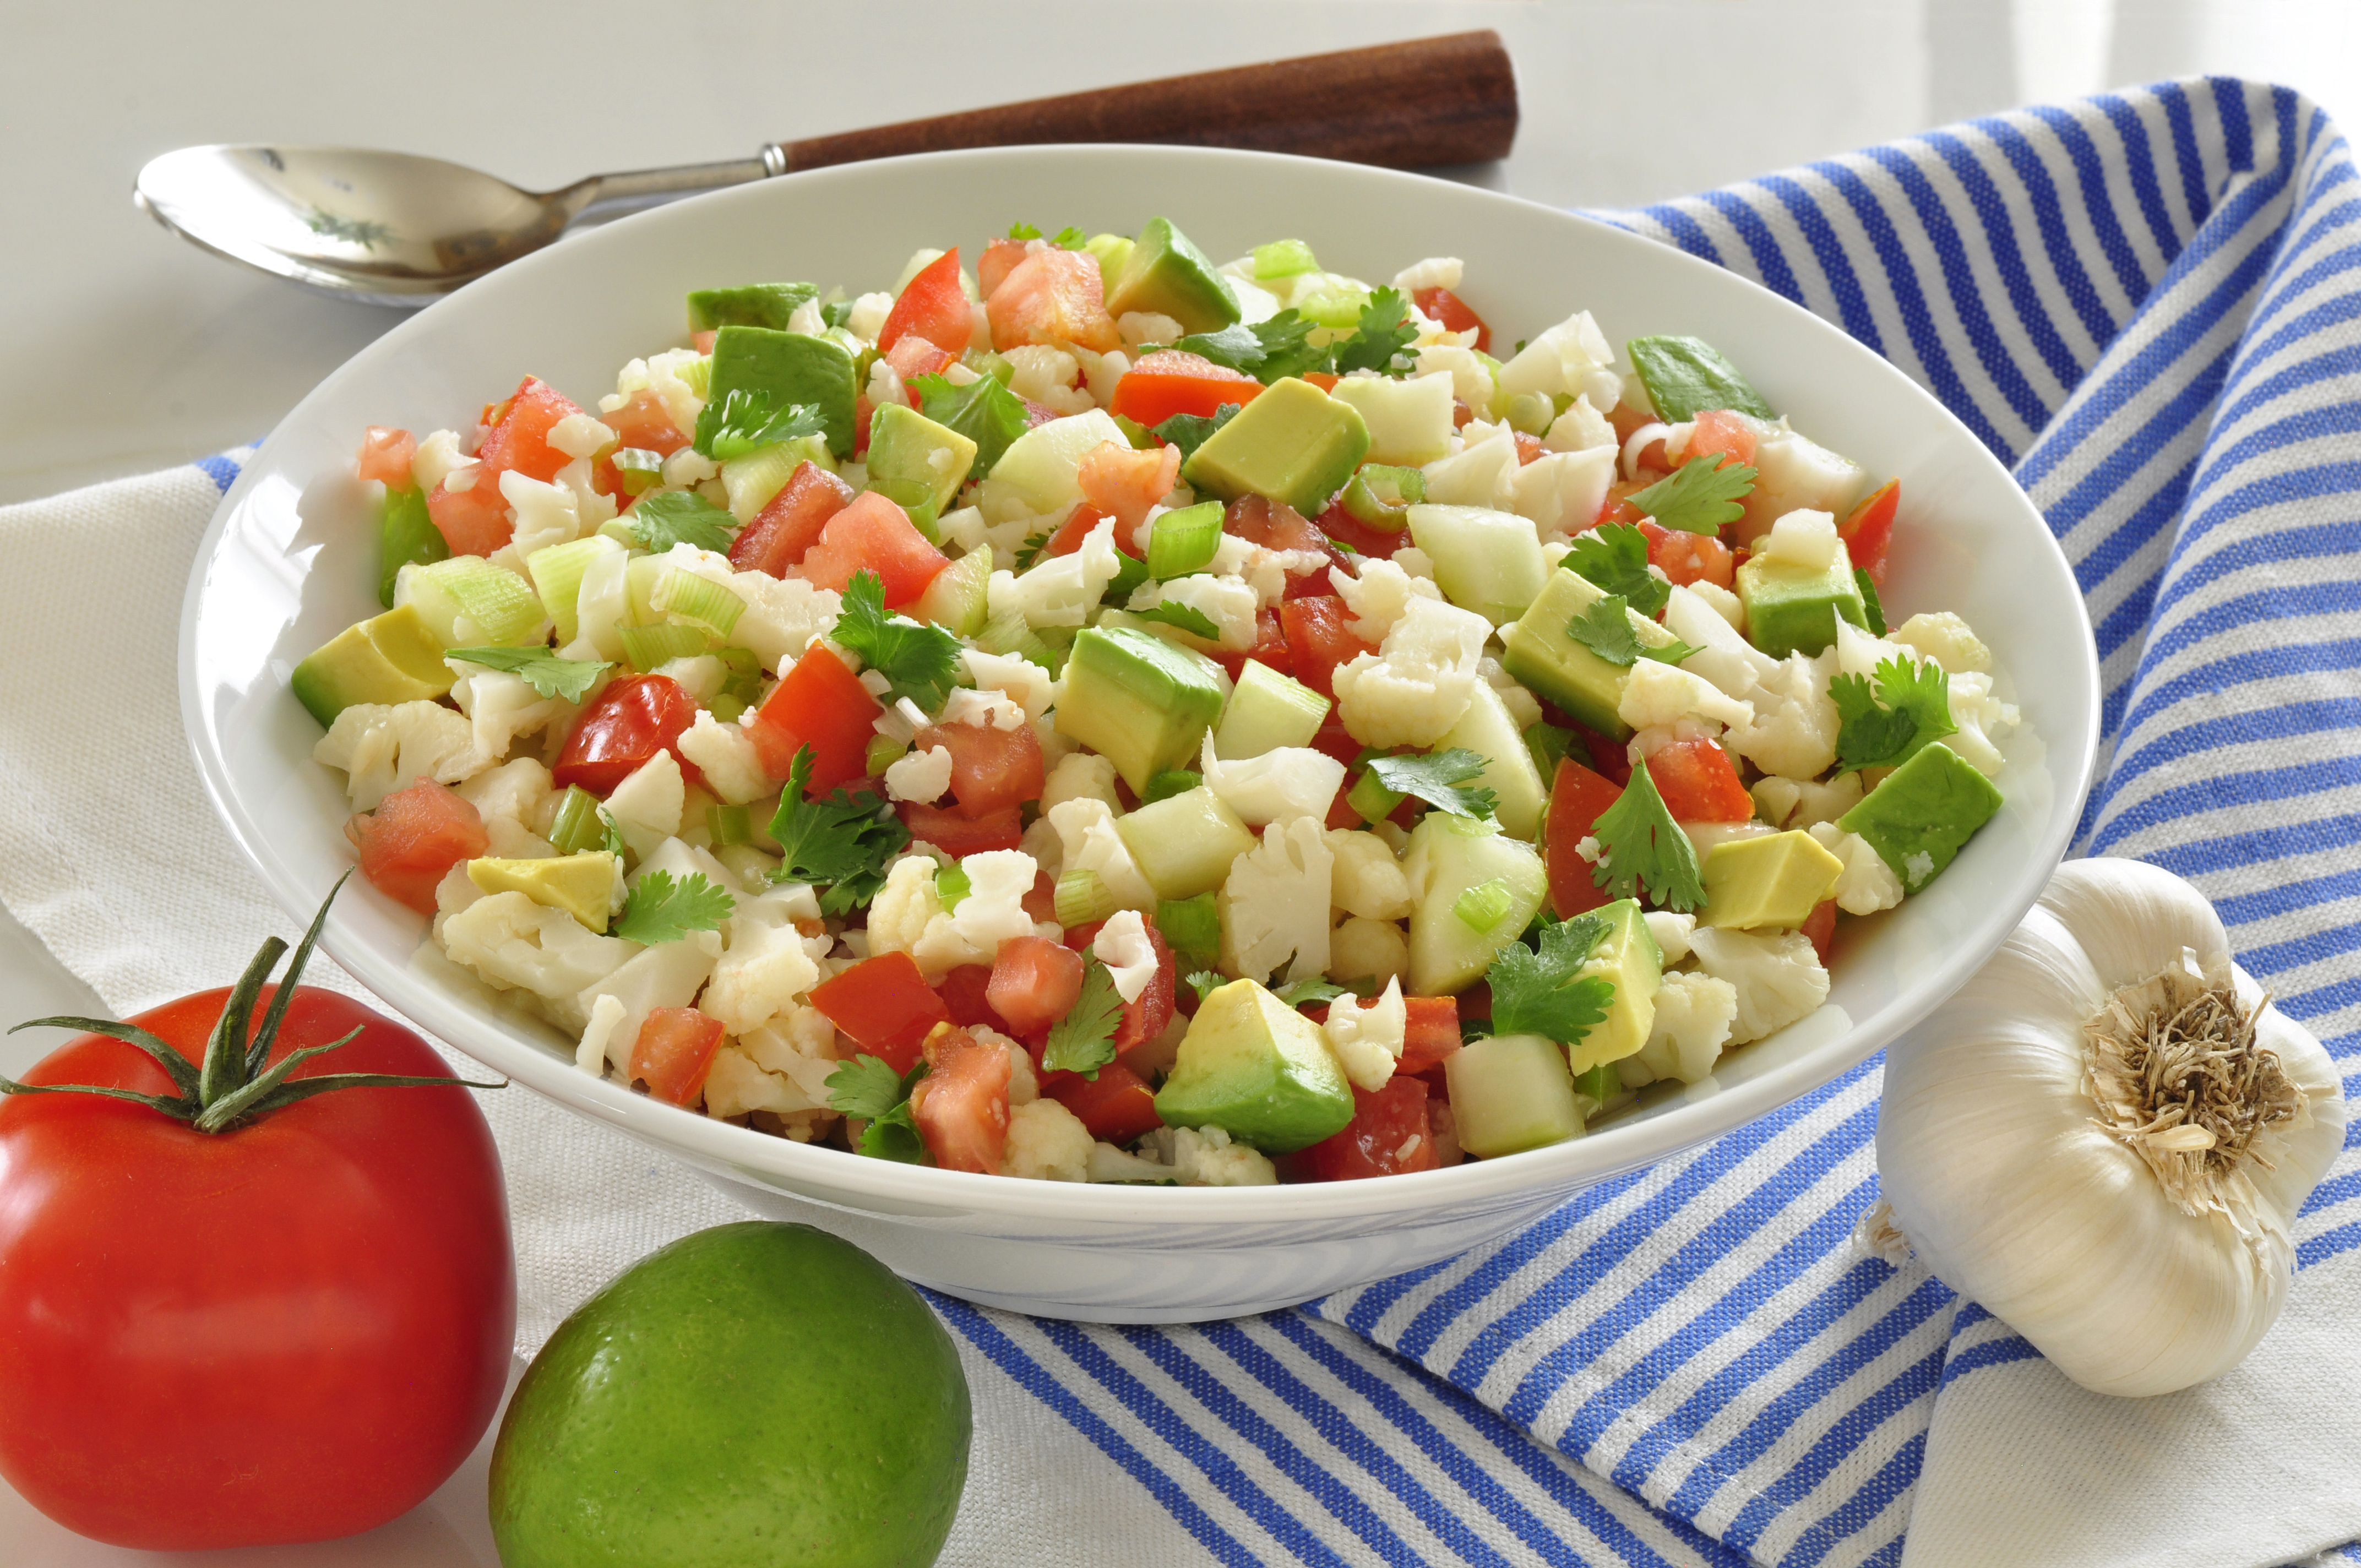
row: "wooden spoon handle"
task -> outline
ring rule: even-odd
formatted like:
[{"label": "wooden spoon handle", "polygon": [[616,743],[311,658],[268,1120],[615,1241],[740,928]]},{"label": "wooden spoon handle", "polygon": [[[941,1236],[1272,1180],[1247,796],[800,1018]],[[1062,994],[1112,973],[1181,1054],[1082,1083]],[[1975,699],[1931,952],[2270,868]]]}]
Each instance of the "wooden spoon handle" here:
[{"label": "wooden spoon handle", "polygon": [[789,171],[937,150],[1059,142],[1148,142],[1279,151],[1403,169],[1479,162],[1506,157],[1519,123],[1516,82],[1511,62],[1498,33],[1488,29],[1148,82],[778,144]]}]

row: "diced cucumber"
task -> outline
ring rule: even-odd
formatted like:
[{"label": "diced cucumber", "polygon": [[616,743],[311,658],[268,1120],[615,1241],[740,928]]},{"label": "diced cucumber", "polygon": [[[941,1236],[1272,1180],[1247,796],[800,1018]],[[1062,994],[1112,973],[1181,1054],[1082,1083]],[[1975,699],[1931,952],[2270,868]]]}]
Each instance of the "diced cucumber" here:
[{"label": "diced cucumber", "polygon": [[1409,525],[1412,541],[1433,562],[1435,580],[1450,601],[1486,616],[1498,627],[1521,618],[1549,581],[1550,573],[1532,522],[1517,515],[1477,507],[1422,504],[1410,508]]},{"label": "diced cucumber", "polygon": [[1495,1157],[1564,1141],[1580,1135],[1584,1126],[1565,1057],[1555,1043],[1538,1034],[1482,1036],[1466,1044],[1444,1061],[1445,1078],[1458,1140],[1463,1149],[1480,1157]]},{"label": "diced cucumber", "polygon": [[[1533,845],[1504,835],[1497,822],[1461,817],[1439,812],[1429,812],[1411,833],[1404,867],[1413,888],[1423,890],[1411,917],[1409,992],[1422,995],[1454,994],[1483,976],[1499,950],[1519,938],[1546,897],[1547,877]],[[1499,923],[1485,932],[1475,931],[1455,912],[1462,894],[1498,878],[1511,900]]]},{"label": "diced cucumber", "polygon": [[1421,466],[1448,456],[1455,401],[1450,377],[1435,376],[1403,379],[1354,376],[1339,379],[1330,395],[1358,409],[1370,434],[1367,460],[1384,465]]},{"label": "diced cucumber", "polygon": [[1485,773],[1468,783],[1493,790],[1497,798],[1495,816],[1510,837],[1534,839],[1546,801],[1546,789],[1521,733],[1496,689],[1481,680],[1476,683],[1468,707],[1434,747],[1436,751],[1463,747],[1488,759]]},{"label": "diced cucumber", "polygon": [[987,587],[994,562],[994,551],[984,545],[956,560],[949,567],[938,573],[909,610],[911,618],[935,624],[963,637],[975,637],[983,631],[988,620]]},{"label": "diced cucumber", "polygon": [[1142,807],[1116,819],[1115,828],[1137,867],[1161,900],[1182,901],[1221,886],[1237,856],[1254,848],[1256,838],[1236,813],[1208,787],[1199,787]]},{"label": "diced cucumber", "polygon": [[1318,732],[1330,707],[1329,698],[1250,658],[1244,665],[1213,733],[1215,754],[1223,762],[1257,757],[1280,747],[1307,747]]}]

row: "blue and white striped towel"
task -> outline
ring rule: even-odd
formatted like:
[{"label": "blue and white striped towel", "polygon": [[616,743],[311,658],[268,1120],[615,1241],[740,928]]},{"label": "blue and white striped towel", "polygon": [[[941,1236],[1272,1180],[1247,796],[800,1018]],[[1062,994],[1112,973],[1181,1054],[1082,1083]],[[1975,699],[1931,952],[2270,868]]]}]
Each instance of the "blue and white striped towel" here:
[{"label": "blue and white striped towel", "polygon": [[[2147,859],[2191,877],[2217,903],[2244,963],[2361,1079],[2361,192],[2346,146],[2319,109],[2284,89],[2210,80],[1981,120],[1646,210],[1598,215],[1739,271],[1845,328],[1920,380],[2018,474],[2059,535],[2087,597],[2102,657],[2106,737],[2081,850]],[[1877,1190],[1872,1146],[1881,1067],[1875,1062],[1708,1147],[1586,1192],[1525,1233],[1447,1263],[1261,1319],[1191,1329],[1095,1328],[1020,1319],[937,1298],[956,1330],[1124,1466],[1222,1563],[1898,1563],[1936,1412],[2038,1353],[1926,1273],[1859,1256],[1848,1236]],[[2297,1221],[2303,1301],[2361,1271],[2361,1155],[2350,1146]],[[2349,1455],[2345,1496],[2312,1497],[2310,1552],[2361,1532],[2361,1458]],[[2273,1498],[2204,1483],[2241,1543],[2291,1518]],[[2174,1561],[2161,1541],[2133,1544],[2126,1561]],[[2361,1328],[2340,1375],[2361,1373]]]}]

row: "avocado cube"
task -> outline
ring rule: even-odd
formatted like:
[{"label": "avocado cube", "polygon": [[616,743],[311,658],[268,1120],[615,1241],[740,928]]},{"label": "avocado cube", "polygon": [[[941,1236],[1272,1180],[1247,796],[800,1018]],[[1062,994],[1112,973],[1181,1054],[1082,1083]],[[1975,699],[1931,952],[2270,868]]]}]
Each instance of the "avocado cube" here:
[{"label": "avocado cube", "polygon": [[1252,493],[1286,504],[1306,518],[1316,518],[1360,465],[1369,448],[1367,430],[1359,411],[1307,382],[1285,377],[1251,400],[1183,464],[1183,476],[1199,493],[1230,500]]},{"label": "avocado cube", "polygon": [[752,326],[785,331],[796,309],[818,298],[818,286],[806,282],[776,282],[722,289],[692,291],[686,297],[687,314],[691,332],[713,331],[727,325]]},{"label": "avocado cube", "polygon": [[478,858],[467,862],[468,879],[484,893],[522,892],[534,903],[567,913],[592,932],[603,934],[607,931],[614,896],[616,857],[600,850],[557,857],[535,859]]},{"label": "avocado cube", "polygon": [[1839,541],[1834,557],[1827,567],[1816,568],[1759,555],[1750,557],[1737,570],[1737,591],[1746,610],[1748,636],[1758,649],[1778,659],[1797,652],[1816,656],[1836,641],[1838,617],[1867,630],[1866,610],[1845,546]]},{"label": "avocado cube", "polygon": [[1582,1135],[1583,1123],[1565,1055],[1555,1043],[1540,1035],[1489,1036],[1472,1040],[1444,1060],[1445,1078],[1459,1143],[1466,1152],[1488,1158],[1547,1146]]},{"label": "avocado cube", "polygon": [[1793,830],[1717,843],[1704,858],[1701,870],[1707,901],[1698,922],[1708,927],[1743,929],[1798,927],[1832,891],[1843,870],[1842,861],[1805,831]]},{"label": "avocado cube", "polygon": [[[1503,665],[1510,674],[1586,727],[1618,740],[1628,740],[1633,730],[1618,714],[1629,670],[1608,663],[1569,634],[1568,624],[1606,595],[1602,589],[1569,569],[1550,572],[1549,580],[1504,638]],[[1644,647],[1666,647],[1675,640],[1660,624],[1626,608],[1632,632]]]},{"label": "avocado cube", "polygon": [[1356,1113],[1353,1090],[1321,1028],[1252,980],[1238,980],[1216,989],[1204,999],[1182,1040],[1170,1073],[1155,1097],[1156,1111],[1169,1126],[1216,1125],[1267,1153],[1288,1154],[1341,1132]]},{"label": "avocado cube", "polygon": [[1567,1050],[1570,1070],[1577,1075],[1637,1053],[1646,1042],[1653,1027],[1654,1002],[1661,984],[1662,953],[1647,927],[1641,905],[1634,900],[1616,900],[1595,913],[1609,923],[1609,930],[1580,971],[1582,978],[1607,978],[1615,991],[1605,1019],[1588,1028]]},{"label": "avocado cube", "polygon": [[851,456],[856,438],[855,356],[842,345],[828,337],[750,325],[726,324],[717,330],[708,401],[718,404],[735,389],[763,398],[776,410],[794,404],[814,405],[818,410],[830,452],[840,458]]},{"label": "avocado cube", "polygon": [[868,484],[907,510],[931,505],[938,515],[950,507],[968,476],[979,448],[973,440],[932,420],[904,404],[891,403],[879,407],[873,417],[866,465]]},{"label": "avocado cube", "polygon": [[1137,866],[1161,900],[1178,902],[1216,890],[1225,881],[1237,856],[1255,848],[1256,837],[1235,812],[1209,787],[1198,786],[1156,800],[1117,818],[1115,827]]},{"label": "avocado cube", "polygon": [[[1110,317],[1130,313],[1155,313],[1172,318],[1188,333],[1210,333],[1240,321],[1242,313],[1235,295],[1211,260],[1164,217],[1151,218],[1125,256],[1114,287],[1106,292],[1105,307]],[[1109,251],[1098,251],[1104,266]]]},{"label": "avocado cube", "polygon": [[406,604],[350,627],[298,663],[290,678],[293,694],[322,725],[332,725],[344,707],[358,704],[393,704],[439,698],[449,691],[455,677],[444,660],[444,649],[424,623],[414,606]]},{"label": "avocado cube", "polygon": [[1215,756],[1222,761],[1246,760],[1280,748],[1310,747],[1329,710],[1331,701],[1308,686],[1252,659],[1246,662],[1214,730]]},{"label": "avocado cube", "polygon": [[1219,666],[1202,655],[1132,629],[1089,629],[1077,633],[1064,668],[1063,685],[1055,711],[1058,732],[1107,757],[1136,795],[1144,795],[1152,775],[1184,764],[1196,757],[1202,736],[1220,713],[1224,699],[1224,678]]},{"label": "avocado cube", "polygon": [[1838,821],[1839,828],[1865,839],[1901,880],[1907,894],[1916,894],[1940,873],[1978,829],[1999,809],[2004,798],[2000,791],[1974,767],[1940,742],[1930,742],[1905,762]]}]

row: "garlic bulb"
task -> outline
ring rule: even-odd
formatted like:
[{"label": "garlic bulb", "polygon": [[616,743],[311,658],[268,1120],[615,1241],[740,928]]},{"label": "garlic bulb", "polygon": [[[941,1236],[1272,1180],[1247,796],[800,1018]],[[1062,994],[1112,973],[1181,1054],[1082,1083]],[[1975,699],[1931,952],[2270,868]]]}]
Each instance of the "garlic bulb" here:
[{"label": "garlic bulb", "polygon": [[1883,1199],[1863,1227],[1873,1245],[1891,1224],[1938,1277],[2023,1334],[2070,1377],[2093,1391],[2135,1397],[2169,1392],[2217,1376],[2244,1358],[2277,1318],[2293,1273],[2290,1221],[2342,1147],[2346,1113],[2331,1058],[2232,962],[2224,928],[2202,894],[2173,874],[2137,861],[2098,858],[2062,864],[2034,909],[1984,968],[1888,1058],[1876,1142]]}]

